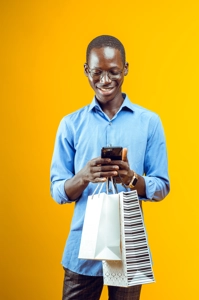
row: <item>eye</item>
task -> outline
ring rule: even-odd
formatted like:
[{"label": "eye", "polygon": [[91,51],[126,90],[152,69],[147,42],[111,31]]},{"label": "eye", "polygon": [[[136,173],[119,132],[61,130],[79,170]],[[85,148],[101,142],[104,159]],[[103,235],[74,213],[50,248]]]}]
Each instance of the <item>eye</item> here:
[{"label": "eye", "polygon": [[102,73],[102,71],[98,70],[91,70],[91,74],[94,76],[100,76]]},{"label": "eye", "polygon": [[108,72],[112,75],[118,75],[122,72],[118,70],[112,70]]}]

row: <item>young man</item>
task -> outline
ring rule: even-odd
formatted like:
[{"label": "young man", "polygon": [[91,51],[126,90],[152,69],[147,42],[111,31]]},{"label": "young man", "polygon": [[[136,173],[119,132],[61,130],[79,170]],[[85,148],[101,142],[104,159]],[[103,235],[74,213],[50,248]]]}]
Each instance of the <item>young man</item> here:
[{"label": "young man", "polygon": [[[167,157],[165,139],[163,129],[158,115],[130,102],[127,95],[121,92],[124,78],[128,73],[128,64],[125,59],[125,51],[123,46],[117,38],[106,35],[101,35],[92,40],[88,46],[84,72],[87,77],[91,87],[94,91],[95,95],[91,104],[77,111],[66,116],[61,121],[57,133],[51,168],[51,195],[60,204],[76,202],[71,228],[63,255],[62,263],[65,270],[63,293],[63,300],[99,299],[103,287],[102,268],[102,263],[97,261],[78,259],[79,248],[87,200],[88,196],[92,194],[98,182],[104,182],[108,176],[115,176],[118,182],[122,182],[130,188],[137,190],[140,200],[151,201],[161,201],[168,193],[170,188],[167,167]],[[138,300],[140,296],[141,285],[125,288],[109,286],[109,299]],[[99,157],[103,146],[121,146],[128,149],[128,159],[113,161]],[[117,184],[119,192],[125,190],[123,184]]]}]

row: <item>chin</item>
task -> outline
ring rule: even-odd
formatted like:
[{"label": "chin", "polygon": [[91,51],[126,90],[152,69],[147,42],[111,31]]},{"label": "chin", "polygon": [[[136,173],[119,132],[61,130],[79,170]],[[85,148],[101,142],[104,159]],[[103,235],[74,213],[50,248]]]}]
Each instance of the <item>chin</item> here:
[{"label": "chin", "polygon": [[114,99],[115,97],[115,95],[112,95],[104,96],[96,94],[96,97],[99,102],[105,103]]},{"label": "chin", "polygon": [[112,100],[118,96],[121,92],[115,89],[114,90],[111,94],[110,92],[105,93],[105,92],[103,93],[101,92],[97,89],[96,91],[95,89],[96,97],[99,101],[106,102]]}]

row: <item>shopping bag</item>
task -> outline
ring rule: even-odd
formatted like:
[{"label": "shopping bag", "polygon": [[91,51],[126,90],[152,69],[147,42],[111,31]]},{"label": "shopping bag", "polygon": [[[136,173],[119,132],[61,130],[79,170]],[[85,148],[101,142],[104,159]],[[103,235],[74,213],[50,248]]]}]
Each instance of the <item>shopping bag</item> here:
[{"label": "shopping bag", "polygon": [[120,227],[119,204],[119,194],[114,194],[100,193],[95,194],[88,197],[84,221],[82,233],[79,253],[78,258],[86,259],[99,260],[121,260],[120,237]]},{"label": "shopping bag", "polygon": [[103,273],[104,285],[110,285],[115,286],[126,287],[143,284],[155,282],[150,253],[148,242],[141,209],[139,203],[137,192],[136,190],[128,192],[123,192],[119,193],[120,199],[120,208],[121,230],[121,237],[122,259],[121,261],[113,261],[103,260]]}]

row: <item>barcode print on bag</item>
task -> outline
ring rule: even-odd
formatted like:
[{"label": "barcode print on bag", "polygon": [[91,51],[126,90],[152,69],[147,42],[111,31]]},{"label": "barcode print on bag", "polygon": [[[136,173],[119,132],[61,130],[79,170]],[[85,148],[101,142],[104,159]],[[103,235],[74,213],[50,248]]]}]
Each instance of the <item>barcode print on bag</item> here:
[{"label": "barcode print on bag", "polygon": [[128,279],[133,280],[135,275],[139,270],[139,275],[137,281],[143,280],[145,282],[153,280],[153,274],[151,270],[151,262],[147,243],[145,233],[142,215],[141,211],[138,205],[138,200],[136,194],[133,196],[127,193],[123,193],[123,205],[124,227],[125,245],[126,253],[127,269]]},{"label": "barcode print on bag", "polygon": [[151,283],[155,281],[154,279],[147,239],[146,233],[141,210],[138,198],[137,191],[133,191],[129,192],[120,192],[120,205],[121,233],[121,237],[122,261],[103,261],[103,268],[104,284],[108,285],[128,287],[129,286]]}]

